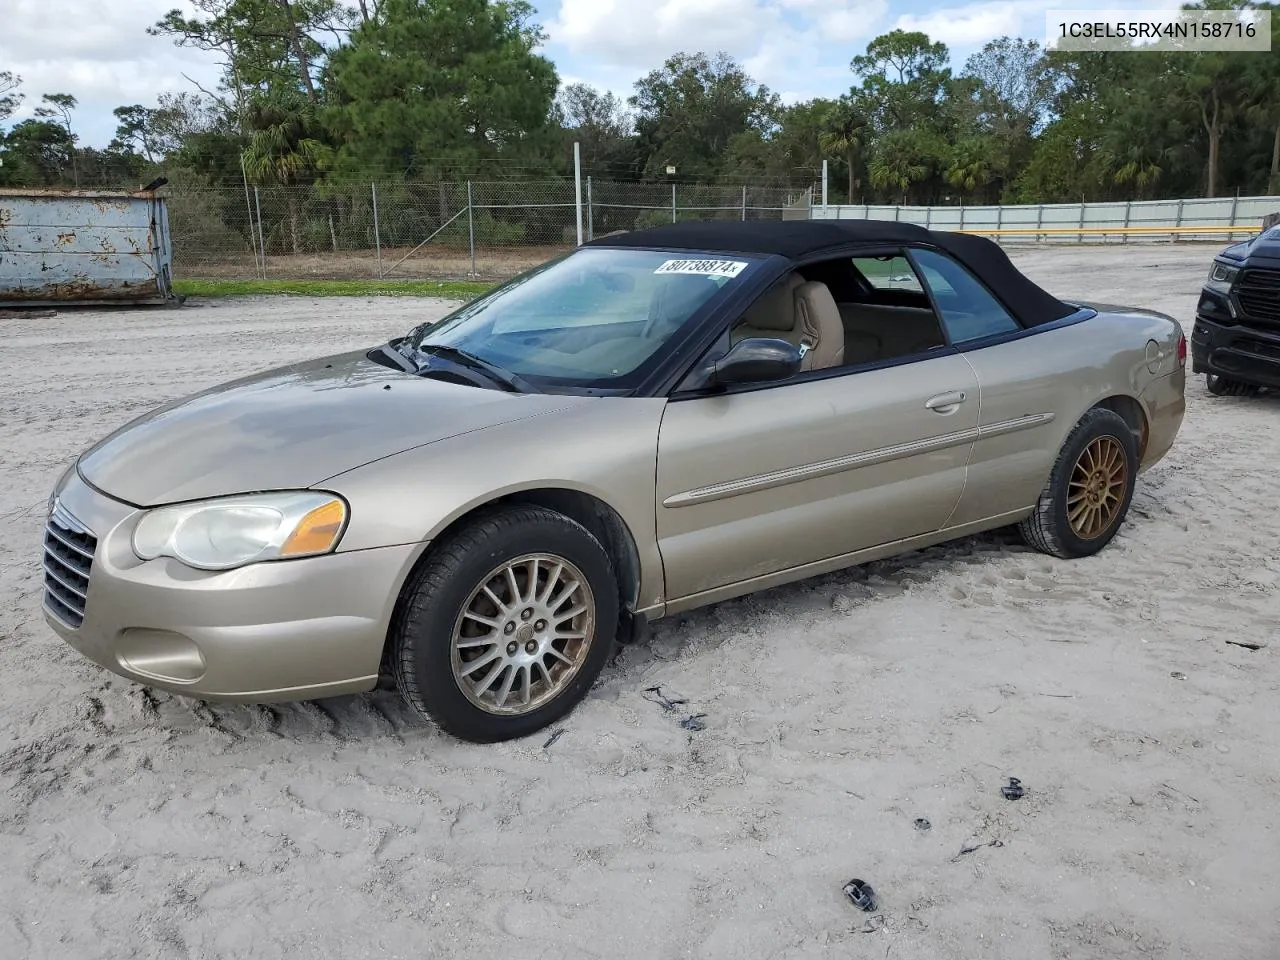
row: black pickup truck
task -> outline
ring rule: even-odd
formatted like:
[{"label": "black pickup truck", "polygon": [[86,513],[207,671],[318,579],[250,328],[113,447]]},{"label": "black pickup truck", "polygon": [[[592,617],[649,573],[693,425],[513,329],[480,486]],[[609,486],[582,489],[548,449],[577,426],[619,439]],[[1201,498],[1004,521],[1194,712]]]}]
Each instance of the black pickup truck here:
[{"label": "black pickup truck", "polygon": [[1200,295],[1191,342],[1192,373],[1205,373],[1207,390],[1216,395],[1252,395],[1265,388],[1280,393],[1280,225],[1276,225],[1247,242],[1231,245],[1216,256]]}]

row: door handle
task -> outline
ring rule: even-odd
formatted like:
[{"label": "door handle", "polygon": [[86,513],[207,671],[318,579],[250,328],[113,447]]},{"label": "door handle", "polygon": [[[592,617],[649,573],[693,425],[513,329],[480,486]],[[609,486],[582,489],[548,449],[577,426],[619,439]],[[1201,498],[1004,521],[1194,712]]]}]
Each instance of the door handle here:
[{"label": "door handle", "polygon": [[966,393],[962,391],[956,391],[938,395],[931,398],[925,403],[926,408],[942,414],[954,412],[966,399]]}]

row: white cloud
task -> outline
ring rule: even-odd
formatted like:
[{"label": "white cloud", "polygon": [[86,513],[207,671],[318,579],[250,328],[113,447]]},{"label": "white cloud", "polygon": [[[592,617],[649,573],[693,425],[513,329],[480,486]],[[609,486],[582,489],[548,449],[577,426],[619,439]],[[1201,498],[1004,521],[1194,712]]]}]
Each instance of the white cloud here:
[{"label": "white cloud", "polygon": [[1006,35],[1043,41],[1045,24],[1044,13],[1062,5],[1063,0],[988,0],[959,6],[935,9],[924,15],[905,14],[897,18],[893,28],[925,32],[932,40],[944,43],[955,51],[981,47],[989,40]]},{"label": "white cloud", "polygon": [[660,0],[656,4],[631,0],[562,0],[557,17],[545,26],[552,42],[563,46],[573,53],[616,65],[650,70],[675,52],[700,50],[711,53],[722,49],[737,56],[750,55],[759,45],[761,35],[778,26],[776,10],[754,0]]},{"label": "white cloud", "polygon": [[134,103],[152,104],[160,92],[193,89],[183,77],[183,72],[209,87],[216,83],[218,69],[209,57],[196,50],[176,47],[169,39],[148,36],[145,30],[176,5],[174,0],[0,0],[4,10],[0,42],[0,65],[22,76],[26,101],[16,120],[30,116],[42,93],[71,93],[81,104],[72,117],[73,127],[86,145],[103,146],[113,135],[116,122],[110,111],[117,106]]},{"label": "white cloud", "polygon": [[858,41],[863,45],[878,33],[888,8],[887,0],[867,0],[857,3],[827,0],[781,0],[784,4],[788,2],[810,4],[800,10],[812,17],[812,26],[809,32],[814,42],[848,44]]},{"label": "white cloud", "polygon": [[[656,0],[648,4],[634,0],[561,0],[556,16],[546,25],[552,47],[570,53],[574,74],[592,73],[598,86],[606,74],[616,87],[620,72],[630,69],[632,79],[678,52],[723,50],[737,57],[751,76],[775,90],[792,91],[806,90],[825,80],[837,94],[849,85],[847,62],[882,28],[888,0]],[[587,62],[602,65],[596,70],[587,70]]]}]

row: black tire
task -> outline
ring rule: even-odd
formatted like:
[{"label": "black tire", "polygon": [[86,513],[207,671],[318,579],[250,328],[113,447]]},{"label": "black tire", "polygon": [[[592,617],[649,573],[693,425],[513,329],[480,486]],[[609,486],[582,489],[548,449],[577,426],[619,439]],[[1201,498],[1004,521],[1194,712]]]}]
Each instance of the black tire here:
[{"label": "black tire", "polygon": [[[1136,441],[1124,419],[1110,409],[1094,408],[1085,414],[1067,437],[1033,513],[1019,524],[1018,529],[1027,545],[1046,554],[1066,559],[1094,555],[1107,545],[1122,526],[1131,502],[1139,463]],[[1068,501],[1073,473],[1085,450],[1103,438],[1114,438],[1119,444],[1125,458],[1126,473],[1123,497],[1105,529],[1098,535],[1088,538],[1080,536],[1072,526],[1068,514]]]},{"label": "black tire", "polygon": [[1259,386],[1244,383],[1209,372],[1206,376],[1206,388],[1211,395],[1219,396],[1251,397],[1257,395],[1260,390]]},{"label": "black tire", "polygon": [[[586,528],[560,513],[538,506],[514,506],[482,515],[434,547],[406,585],[391,634],[391,668],[398,690],[410,706],[451,735],[470,742],[489,743],[527,736],[567,715],[587,693],[615,649],[619,618],[619,590],[616,576],[606,550]],[[501,715],[488,712],[470,700],[455,677],[453,659],[454,630],[468,600],[496,567],[529,554],[547,554],[565,559],[582,573],[594,599],[594,631],[576,672],[554,698],[526,713]]]}]

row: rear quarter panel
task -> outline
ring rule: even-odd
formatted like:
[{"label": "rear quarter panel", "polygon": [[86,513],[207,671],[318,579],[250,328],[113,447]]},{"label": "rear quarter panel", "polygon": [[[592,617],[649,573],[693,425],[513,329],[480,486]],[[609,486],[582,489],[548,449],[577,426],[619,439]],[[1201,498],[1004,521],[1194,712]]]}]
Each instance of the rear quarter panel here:
[{"label": "rear quarter panel", "polygon": [[[1180,327],[1170,317],[1144,312],[1105,312],[1081,321],[1044,329],[1022,338],[965,352],[981,384],[980,429],[1023,417],[1051,413],[1052,419],[1030,430],[980,436],[974,446],[965,491],[948,526],[965,524],[1032,507],[1038,499],[1065,439],[1085,412],[1105,400],[1123,397],[1140,404],[1146,419],[1152,418],[1151,394],[1144,398],[1144,391],[1159,378],[1182,377],[1176,354]],[[1181,402],[1181,389],[1157,393],[1166,402],[1175,391]]]}]

